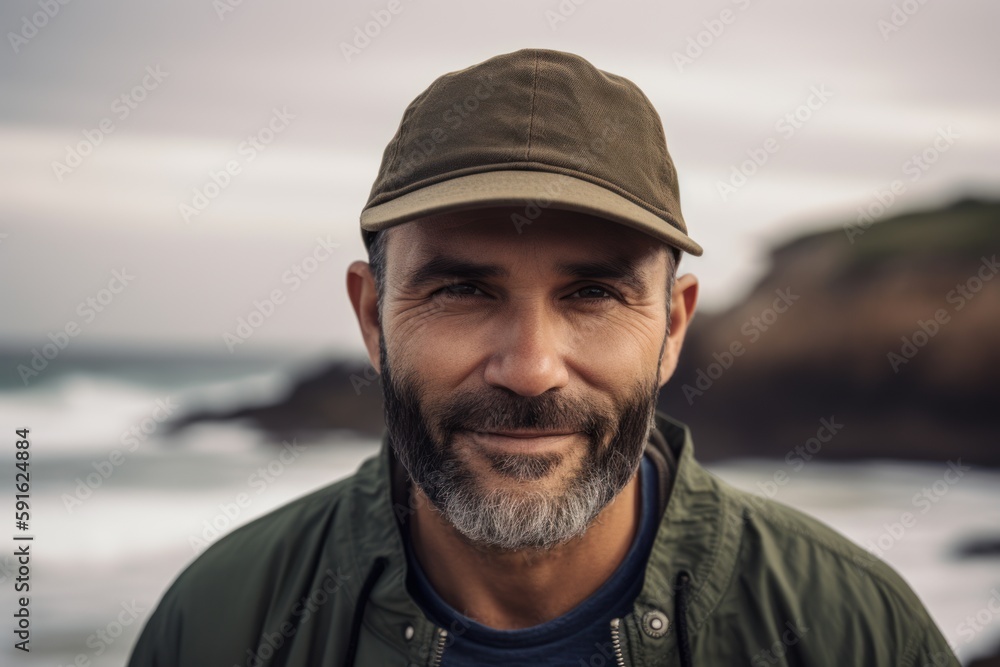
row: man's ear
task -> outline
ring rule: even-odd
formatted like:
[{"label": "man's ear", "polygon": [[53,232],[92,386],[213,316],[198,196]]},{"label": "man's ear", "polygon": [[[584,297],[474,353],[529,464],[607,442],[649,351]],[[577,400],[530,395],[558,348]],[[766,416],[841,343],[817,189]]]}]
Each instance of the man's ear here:
[{"label": "man's ear", "polygon": [[348,267],[347,278],[347,286],[348,294],[357,317],[370,362],[375,370],[381,375],[379,342],[381,333],[381,326],[378,309],[378,296],[375,281],[369,264],[360,260],[354,262]]},{"label": "man's ear", "polygon": [[682,346],[688,327],[695,311],[698,293],[698,280],[693,274],[686,274],[675,279],[671,300],[670,323],[670,333],[667,339],[660,367],[659,383],[661,387],[668,381],[675,371]]}]

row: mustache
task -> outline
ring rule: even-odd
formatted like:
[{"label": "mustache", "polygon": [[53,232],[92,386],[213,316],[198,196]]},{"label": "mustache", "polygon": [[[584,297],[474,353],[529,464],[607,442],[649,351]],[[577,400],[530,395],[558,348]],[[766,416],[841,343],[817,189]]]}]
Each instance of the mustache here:
[{"label": "mustache", "polygon": [[424,380],[408,369],[399,373],[390,363],[385,338],[380,336],[381,379],[386,406],[386,423],[392,432],[449,444],[457,431],[475,431],[544,430],[581,432],[594,443],[618,435],[623,414],[635,410],[650,394],[654,406],[658,390],[655,373],[644,380],[637,380],[626,395],[607,404],[577,397],[555,388],[535,396],[524,396],[502,386],[486,386],[477,389],[455,392],[446,402],[438,404],[420,402],[418,396],[427,389]]},{"label": "mustache", "polygon": [[607,413],[606,409],[587,401],[576,400],[553,391],[533,396],[522,396],[501,388],[462,393],[446,405],[433,409],[430,418],[448,433],[463,430],[486,432],[526,429],[584,432],[592,436],[615,415]]}]

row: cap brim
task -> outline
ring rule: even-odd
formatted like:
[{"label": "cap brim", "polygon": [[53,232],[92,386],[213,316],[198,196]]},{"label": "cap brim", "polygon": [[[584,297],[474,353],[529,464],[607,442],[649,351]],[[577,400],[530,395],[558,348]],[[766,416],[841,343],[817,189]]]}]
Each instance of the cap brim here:
[{"label": "cap brim", "polygon": [[526,206],[532,203],[539,207],[575,211],[608,219],[641,231],[696,256],[702,255],[703,249],[682,231],[654,213],[596,184],[566,174],[541,171],[515,170],[503,170],[467,175],[436,183],[364,210],[361,214],[361,229],[368,231],[378,231],[428,215],[495,206]]}]

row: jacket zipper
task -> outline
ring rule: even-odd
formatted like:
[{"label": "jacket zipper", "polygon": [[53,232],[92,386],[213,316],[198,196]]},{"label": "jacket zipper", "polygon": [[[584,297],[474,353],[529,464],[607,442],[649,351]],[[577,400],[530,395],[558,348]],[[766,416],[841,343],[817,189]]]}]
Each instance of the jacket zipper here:
[{"label": "jacket zipper", "polygon": [[[620,630],[620,618],[611,619],[611,628],[612,644],[616,662],[616,667],[626,667],[621,647]],[[443,655],[448,635],[447,629],[439,628],[437,641],[435,646],[432,667],[440,667],[443,659]]]},{"label": "jacket zipper", "polygon": [[621,647],[620,628],[620,623],[621,619],[617,618],[611,619],[611,631],[612,643],[617,667],[626,667],[623,656]]},{"label": "jacket zipper", "polygon": [[443,628],[438,628],[438,638],[434,650],[434,655],[432,663],[432,667],[440,667],[443,657],[443,653],[445,648],[445,644],[449,633]]}]

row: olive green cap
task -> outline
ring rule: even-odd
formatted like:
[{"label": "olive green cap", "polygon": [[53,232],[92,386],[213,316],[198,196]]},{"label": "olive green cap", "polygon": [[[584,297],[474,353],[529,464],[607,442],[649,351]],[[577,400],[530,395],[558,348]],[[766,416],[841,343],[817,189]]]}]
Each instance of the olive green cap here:
[{"label": "olive green cap", "polygon": [[628,79],[598,69],[578,55],[546,49],[522,49],[440,77],[406,107],[397,132],[385,149],[378,174],[360,218],[363,239],[367,248],[373,233],[423,216],[494,206],[525,206],[511,216],[515,226],[529,222],[547,208],[582,212],[627,225],[694,255],[702,255],[702,247],[689,237],[680,207],[677,174],[669,154],[659,116],[644,93]]}]

